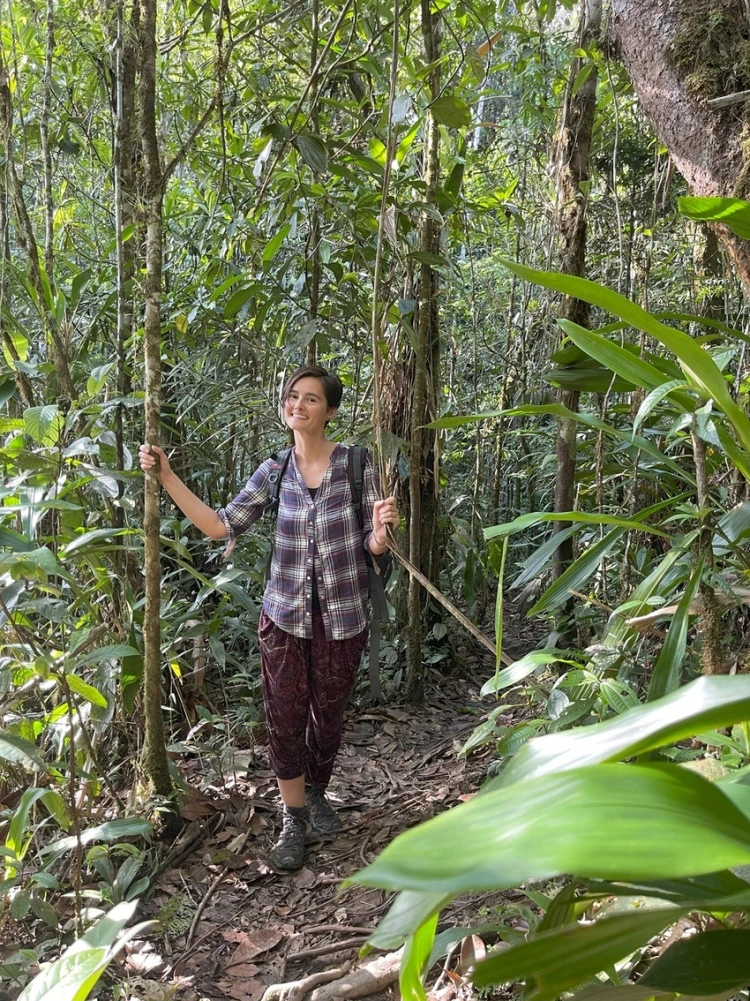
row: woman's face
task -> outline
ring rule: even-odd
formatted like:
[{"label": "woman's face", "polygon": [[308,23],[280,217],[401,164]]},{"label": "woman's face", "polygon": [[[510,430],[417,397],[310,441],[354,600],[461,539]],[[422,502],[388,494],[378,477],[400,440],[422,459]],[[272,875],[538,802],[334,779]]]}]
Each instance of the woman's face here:
[{"label": "woman's face", "polygon": [[289,391],[284,404],[284,417],[287,424],[292,430],[307,434],[320,432],[325,426],[326,421],[331,419],[338,411],[328,405],[323,386],[320,380],[314,377],[306,376],[297,380]]}]

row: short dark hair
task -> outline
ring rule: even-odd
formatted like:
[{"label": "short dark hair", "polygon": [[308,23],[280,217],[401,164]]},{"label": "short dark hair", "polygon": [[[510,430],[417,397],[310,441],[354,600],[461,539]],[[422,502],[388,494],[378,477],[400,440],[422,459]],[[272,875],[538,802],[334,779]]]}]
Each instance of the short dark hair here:
[{"label": "short dark hair", "polygon": [[282,403],[286,403],[289,393],[296,382],[305,377],[311,377],[321,381],[328,407],[338,409],[341,403],[343,391],[343,385],[338,375],[331,373],[319,366],[312,366],[308,365],[300,367],[291,374],[285,383],[282,393]]}]

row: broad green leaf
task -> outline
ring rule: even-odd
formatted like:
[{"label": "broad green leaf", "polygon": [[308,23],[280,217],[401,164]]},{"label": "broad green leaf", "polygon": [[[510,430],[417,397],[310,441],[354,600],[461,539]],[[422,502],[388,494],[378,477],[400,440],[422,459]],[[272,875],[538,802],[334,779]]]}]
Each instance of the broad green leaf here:
[{"label": "broad green leaf", "polygon": [[[17,805],[12,813],[5,842],[5,847],[14,853],[15,857],[20,860],[24,858],[33,834],[33,830],[29,830],[29,818],[33,806],[45,796],[46,789],[38,787],[30,787],[25,789]],[[11,869],[15,870],[15,866],[10,862]]]},{"label": "broad green leaf", "polygon": [[650,702],[660,698],[679,687],[680,671],[686,648],[690,608],[701,581],[705,560],[705,555],[700,558],[697,566],[688,583],[675,614],[670,623],[666,639],[653,667],[647,700]]},{"label": "broad green leaf", "polygon": [[571,590],[579,590],[595,571],[606,556],[624,534],[625,528],[616,528],[579,556],[543,594],[528,612],[528,616],[538,615],[561,606],[568,600]]},{"label": "broad green leaf", "polygon": [[85,547],[98,540],[109,539],[125,535],[135,535],[139,534],[138,529],[124,528],[103,528],[89,531],[77,536],[60,550],[60,554],[62,558],[66,558],[76,551]]},{"label": "broad green leaf", "polygon": [[508,536],[504,536],[502,543],[500,565],[498,576],[494,625],[496,652],[496,673],[499,672],[503,660],[504,588],[504,578],[508,547]]},{"label": "broad green leaf", "polygon": [[25,409],[23,414],[25,431],[36,443],[51,446],[56,444],[64,423],[64,417],[55,403],[42,406],[34,407]]},{"label": "broad green leaf", "polygon": [[451,128],[464,128],[470,126],[472,118],[471,110],[468,104],[460,98],[452,95],[444,95],[436,100],[430,105],[430,109],[436,122]]},{"label": "broad green leaf", "polygon": [[[628,638],[636,635],[635,630],[627,624],[627,617],[637,617],[652,609],[649,602],[656,594],[662,594],[671,588],[673,575],[680,572],[680,563],[687,551],[675,546],[657,565],[629,596],[627,604],[627,614],[620,610],[616,609],[600,642],[606,646],[615,647],[626,642]],[[691,543],[687,540],[686,545]]]},{"label": "broad green leaf", "polygon": [[15,394],[16,388],[14,380],[12,378],[8,378],[0,381],[0,406],[5,405]]},{"label": "broad green leaf", "polygon": [[400,993],[403,1001],[428,1001],[421,979],[426,971],[425,965],[431,953],[435,937],[438,915],[435,914],[422,924],[406,942],[401,959],[399,981]]},{"label": "broad green leaf", "polygon": [[574,524],[554,532],[521,564],[521,573],[510,583],[510,589],[515,590],[523,586],[544,571],[554,556],[561,543],[579,530],[580,525]]},{"label": "broad green leaf", "polygon": [[0,759],[15,765],[19,765],[28,771],[39,770],[45,768],[45,762],[38,748],[31,742],[19,736],[0,730]]},{"label": "broad green leaf", "polygon": [[353,877],[356,882],[387,889],[408,889],[450,894],[493,888],[499,889],[574,872],[589,877],[623,880],[682,877],[745,864],[750,860],[750,820],[714,785],[689,770],[674,766],[648,766],[607,764],[551,774],[487,792],[397,837],[372,863]]},{"label": "broad green leaf", "polygon": [[662,372],[639,357],[609,339],[568,320],[558,319],[558,324],[564,332],[576,345],[601,364],[636,386],[651,390],[661,386],[667,381]]},{"label": "broad green leaf", "polygon": [[671,380],[664,383],[651,391],[644,399],[636,415],[633,425],[633,436],[647,417],[665,397],[675,390],[689,390],[687,384],[680,380]]},{"label": "broad green leaf", "polygon": [[[121,837],[151,834],[152,826],[149,821],[139,818],[132,817],[106,822],[83,831],[80,839],[82,844],[88,844],[94,841],[113,841]],[[40,851],[40,855],[53,854],[58,855],[75,848],[78,840],[73,836],[60,839],[44,846]]]},{"label": "broad green leaf", "polygon": [[91,704],[105,709],[108,708],[108,702],[104,695],[95,688],[76,675],[72,674],[65,674],[66,680],[70,690]]},{"label": "broad green leaf", "polygon": [[700,678],[659,699],[597,724],[569,731],[540,736],[528,742],[506,767],[497,781],[504,786],[546,774],[598,763],[623,760],[696,735],[710,729],[726,727],[750,719],[750,676],[715,676]]},{"label": "broad green leaf", "polygon": [[18,1001],[85,1001],[108,964],[129,940],[152,926],[154,922],[143,922],[124,931],[126,925],[134,917],[137,907],[137,900],[117,905],[65,951],[61,957],[42,970],[26,987],[19,996]]},{"label": "broad green leaf", "polygon": [[739,199],[726,197],[690,197],[678,198],[678,207],[681,214],[693,220],[719,222],[725,225],[736,235],[743,239],[750,240],[750,203]]},{"label": "broad green leaf", "polygon": [[678,941],[663,953],[649,968],[639,982],[643,986],[684,994],[699,995],[713,995],[747,986],[750,981],[750,929],[724,928],[720,930],[711,930]]},{"label": "broad green leaf", "polygon": [[139,653],[138,649],[126,644],[115,644],[96,649],[78,659],[74,652],[71,656],[78,668],[88,665],[97,664],[105,660],[112,660],[125,658],[138,655]]},{"label": "broad green leaf", "polygon": [[510,704],[503,704],[492,709],[487,720],[480,724],[475,729],[458,752],[458,757],[466,757],[474,750],[481,747],[494,737],[497,731],[498,724],[497,720],[499,716],[510,708]]},{"label": "broad green leaf", "polygon": [[285,238],[291,230],[291,225],[287,224],[282,227],[277,232],[264,248],[262,255],[262,262],[264,266],[269,265],[280,248]]},{"label": "broad green leaf", "polygon": [[451,894],[407,890],[398,894],[395,900],[375,931],[368,940],[368,944],[376,948],[386,950],[399,948],[410,935],[433,915],[437,915],[451,901]]},{"label": "broad green leaf", "polygon": [[485,529],[484,534],[488,541],[518,532],[540,523],[553,522],[573,522],[583,525],[613,525],[632,530],[656,534],[668,539],[668,534],[657,528],[653,528],[641,521],[595,512],[571,511],[562,513],[540,512],[531,512],[520,516],[510,522],[503,525],[495,526]]},{"label": "broad green leaf", "polygon": [[750,450],[750,419],[731,397],[724,377],[709,354],[686,333],[662,323],[639,306],[621,295],[586,279],[533,269],[502,258],[500,263],[523,279],[577,298],[614,313],[630,325],[651,335],[675,354],[690,384],[706,398],[711,398],[724,412],[730,420],[744,447]]},{"label": "broad green leaf", "polygon": [[[132,712],[143,675],[144,665],[143,657],[139,651],[129,656],[121,658],[121,688],[123,708],[128,713]],[[130,647],[137,651],[137,638],[132,625],[129,640]]]},{"label": "broad green leaf", "polygon": [[586,364],[581,364],[569,367],[554,367],[541,373],[541,377],[552,386],[581,393],[621,393],[632,392],[637,388],[637,384],[629,381],[614,373],[607,368],[592,363]]},{"label": "broad green leaf", "polygon": [[314,135],[304,133],[297,136],[294,143],[305,161],[316,173],[321,173],[325,171],[327,167],[328,159],[326,147],[320,138]]},{"label": "broad green leaf", "polygon": [[722,516],[717,523],[717,531],[713,538],[713,549],[716,554],[725,555],[731,548],[730,544],[734,544],[750,538],[750,502],[745,501],[738,504]]},{"label": "broad green leaf", "polygon": [[499,983],[510,984],[524,980],[530,986],[529,997],[536,1001],[552,1001],[562,992],[582,984],[595,974],[612,966],[619,960],[646,944],[651,938],[676,921],[682,912],[674,908],[664,908],[656,910],[644,909],[636,912],[617,915],[584,925],[579,924],[540,934],[478,964],[471,979],[480,987]]},{"label": "broad green leaf", "polygon": [[484,684],[480,694],[484,696],[496,693],[502,689],[518,683],[541,668],[550,664],[560,662],[580,667],[581,665],[562,657],[560,651],[553,648],[531,651],[523,657],[497,673]]},{"label": "broad green leaf", "polygon": [[0,525],[0,548],[5,549],[10,549],[15,552],[28,552],[32,551],[36,548],[34,543],[29,541],[25,536],[18,532],[5,526]]}]

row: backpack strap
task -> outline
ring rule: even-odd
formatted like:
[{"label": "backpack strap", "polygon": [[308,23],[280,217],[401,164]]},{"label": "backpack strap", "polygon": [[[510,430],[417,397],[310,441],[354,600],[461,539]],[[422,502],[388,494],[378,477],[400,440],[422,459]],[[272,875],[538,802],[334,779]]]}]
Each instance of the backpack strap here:
[{"label": "backpack strap", "polygon": [[[282,481],[289,463],[293,448],[291,447],[271,456],[277,466],[271,470],[269,477],[269,500],[264,511],[267,515],[274,531],[278,513]],[[266,585],[270,577],[274,540],[272,533],[271,546],[265,573],[265,579]]]},{"label": "backpack strap", "polygon": [[362,505],[362,500],[364,484],[364,472],[366,457],[366,450],[360,446],[353,446],[348,449],[348,474],[353,508],[361,530],[363,530],[364,524]]}]

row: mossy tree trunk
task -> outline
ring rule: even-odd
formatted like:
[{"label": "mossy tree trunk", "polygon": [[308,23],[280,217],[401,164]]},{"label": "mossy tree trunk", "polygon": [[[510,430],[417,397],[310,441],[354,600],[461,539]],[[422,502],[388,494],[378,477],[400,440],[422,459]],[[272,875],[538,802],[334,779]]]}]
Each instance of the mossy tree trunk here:
[{"label": "mossy tree trunk", "polygon": [[[749,25],[745,0],[613,0],[615,39],[646,116],[695,196],[750,197],[750,102],[744,101],[721,109],[708,106],[709,100],[750,89],[750,50]],[[716,232],[735,262],[740,279],[750,285],[750,243],[735,236],[724,225],[715,225]]]}]

